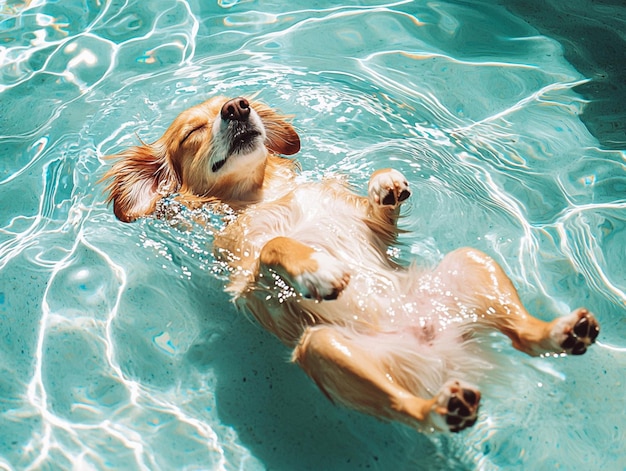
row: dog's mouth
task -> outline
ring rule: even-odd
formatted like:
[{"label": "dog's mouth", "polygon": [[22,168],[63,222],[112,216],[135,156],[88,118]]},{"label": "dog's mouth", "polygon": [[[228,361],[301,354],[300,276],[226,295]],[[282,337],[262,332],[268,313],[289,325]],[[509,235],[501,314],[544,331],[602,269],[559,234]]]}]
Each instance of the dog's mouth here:
[{"label": "dog's mouth", "polygon": [[229,151],[229,155],[238,154],[243,154],[253,150],[256,146],[256,138],[262,135],[260,132],[246,125],[243,129],[236,129],[232,134],[230,140],[231,143]]},{"label": "dog's mouth", "polygon": [[211,168],[214,173],[220,170],[226,163],[231,156],[247,154],[255,150],[258,145],[258,138],[262,136],[261,132],[248,123],[236,122],[231,122],[228,127],[226,140],[229,144],[227,154],[224,158],[213,163]]}]

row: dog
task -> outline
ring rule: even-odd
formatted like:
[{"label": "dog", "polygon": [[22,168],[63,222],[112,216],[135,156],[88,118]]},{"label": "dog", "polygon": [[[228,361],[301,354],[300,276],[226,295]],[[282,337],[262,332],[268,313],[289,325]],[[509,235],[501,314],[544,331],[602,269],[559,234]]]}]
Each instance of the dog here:
[{"label": "dog", "polygon": [[296,162],[286,157],[300,151],[300,137],[287,118],[266,105],[241,97],[232,99],[217,96],[182,112],[155,143],[137,145],[111,157],[117,159],[103,177],[108,183],[108,201],[118,219],[126,223],[155,214],[158,202],[173,195],[182,205],[193,207],[216,201],[228,205],[236,216],[214,235],[214,255],[229,266],[229,291],[238,307],[248,313],[292,351],[292,358],[330,400],[384,420],[400,422],[422,431],[460,431],[476,423],[481,394],[473,384],[482,367],[473,337],[484,331],[498,331],[509,337],[514,348],[533,356],[550,353],[582,355],[598,336],[600,326],[592,313],[584,307],[549,322],[533,317],[524,307],[512,282],[495,260],[479,250],[464,248],[448,253],[434,269],[398,265],[388,254],[400,231],[398,224],[401,207],[412,195],[405,175],[389,167],[372,173],[366,195],[357,195],[342,178],[325,178],[314,183],[300,179]]}]

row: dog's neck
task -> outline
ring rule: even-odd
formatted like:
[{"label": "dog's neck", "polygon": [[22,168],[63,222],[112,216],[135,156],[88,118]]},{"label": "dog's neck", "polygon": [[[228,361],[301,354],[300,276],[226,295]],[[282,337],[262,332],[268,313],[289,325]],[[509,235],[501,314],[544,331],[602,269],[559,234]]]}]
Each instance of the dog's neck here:
[{"label": "dog's neck", "polygon": [[298,165],[296,161],[274,155],[270,155],[266,162],[262,187],[260,190],[259,199],[265,201],[273,201],[282,197],[286,194],[293,191],[297,174]]},{"label": "dog's neck", "polygon": [[[294,161],[271,154],[268,155],[264,162],[253,168],[241,168],[229,175],[224,175],[218,180],[210,185],[208,191],[201,192],[190,186],[184,186],[180,188],[180,194],[184,196],[180,199],[188,201],[198,201],[218,200],[236,209],[242,209],[250,205],[263,201],[272,201],[280,198],[291,191],[295,182],[296,170],[297,165]],[[241,177],[246,172],[245,178]]]}]

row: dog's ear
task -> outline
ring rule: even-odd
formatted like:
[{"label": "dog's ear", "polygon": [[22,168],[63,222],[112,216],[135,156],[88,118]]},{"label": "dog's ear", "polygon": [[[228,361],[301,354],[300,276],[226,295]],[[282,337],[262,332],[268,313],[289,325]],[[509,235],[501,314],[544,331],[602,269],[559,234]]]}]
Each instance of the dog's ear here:
[{"label": "dog's ear", "polygon": [[118,219],[124,222],[131,222],[140,217],[147,216],[154,212],[157,202],[163,195],[165,190],[174,191],[178,185],[178,181],[167,160],[164,146],[156,145],[143,145],[130,148],[116,155],[105,157],[109,159],[118,159],[102,179],[110,181],[107,187],[109,193],[107,203],[113,202],[114,213]]},{"label": "dog's ear", "polygon": [[266,140],[265,144],[268,150],[277,154],[292,155],[296,153],[300,150],[300,138],[293,126],[287,121],[287,117],[279,114],[269,107],[261,103],[253,103],[252,106],[261,119],[266,131]]}]

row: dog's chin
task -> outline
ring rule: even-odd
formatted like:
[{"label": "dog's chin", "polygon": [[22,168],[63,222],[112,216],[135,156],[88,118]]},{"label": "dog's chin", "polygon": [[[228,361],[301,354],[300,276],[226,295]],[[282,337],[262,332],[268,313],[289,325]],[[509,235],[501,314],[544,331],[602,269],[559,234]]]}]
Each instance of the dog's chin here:
[{"label": "dog's chin", "polygon": [[254,161],[263,159],[266,155],[266,151],[262,134],[257,131],[246,131],[238,134],[232,140],[229,148],[228,155],[221,159],[214,161],[211,165],[211,169],[213,173],[218,173],[229,163],[228,167],[237,166],[237,167],[244,166],[253,165]]}]

